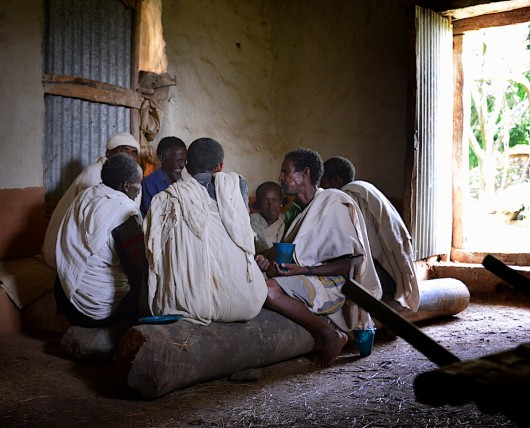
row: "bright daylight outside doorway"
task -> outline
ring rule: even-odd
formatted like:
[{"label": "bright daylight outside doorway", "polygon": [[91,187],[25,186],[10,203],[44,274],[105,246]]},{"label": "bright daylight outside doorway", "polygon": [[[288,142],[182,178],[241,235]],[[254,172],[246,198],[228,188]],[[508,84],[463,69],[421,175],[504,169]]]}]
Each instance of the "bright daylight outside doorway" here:
[{"label": "bright daylight outside doorway", "polygon": [[463,227],[464,233],[464,248],[470,251],[504,253],[530,253],[530,180],[529,173],[530,151],[530,24],[524,24],[493,28],[466,33],[463,47],[464,89],[467,93],[468,107],[468,118],[464,136],[465,153],[469,151],[469,190],[465,204]]}]

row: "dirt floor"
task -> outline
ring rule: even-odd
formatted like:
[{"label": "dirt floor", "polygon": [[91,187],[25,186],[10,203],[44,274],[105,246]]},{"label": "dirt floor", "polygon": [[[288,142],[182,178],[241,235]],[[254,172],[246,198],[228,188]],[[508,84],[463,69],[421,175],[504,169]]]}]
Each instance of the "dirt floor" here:
[{"label": "dirt floor", "polygon": [[[433,407],[416,402],[413,384],[416,375],[437,368],[425,356],[399,337],[393,340],[377,339],[372,356],[359,358],[355,345],[349,343],[335,366],[325,369],[318,369],[310,365],[310,360],[305,356],[258,370],[259,379],[253,382],[233,382],[226,378],[176,391],[153,401],[143,400],[125,386],[112,363],[87,364],[68,360],[59,345],[59,336],[35,337],[20,335],[0,336],[0,427],[181,427],[437,427],[518,426],[505,415],[484,413],[476,404]],[[421,323],[421,329],[464,361],[510,349],[530,340],[530,308],[474,303],[453,318]]]}]

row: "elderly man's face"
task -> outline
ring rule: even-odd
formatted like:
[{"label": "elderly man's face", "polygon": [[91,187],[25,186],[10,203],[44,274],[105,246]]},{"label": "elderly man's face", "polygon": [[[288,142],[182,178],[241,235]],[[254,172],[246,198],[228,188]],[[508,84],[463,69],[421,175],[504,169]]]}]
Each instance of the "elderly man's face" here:
[{"label": "elderly man's face", "polygon": [[110,150],[107,151],[107,158],[119,153],[125,153],[130,155],[134,157],[135,159],[138,155],[138,151],[135,147],[124,145],[122,145]]},{"label": "elderly man's face", "polygon": [[123,188],[123,193],[125,193],[131,200],[135,200],[135,199],[138,195],[141,189],[142,176],[138,175],[135,179],[130,181],[126,181]]},{"label": "elderly man's face", "polygon": [[283,161],[280,174],[279,179],[280,184],[284,193],[288,195],[294,195],[298,193],[303,190],[307,180],[308,180],[308,175],[303,172],[305,171],[296,171],[296,169],[293,160],[288,158]]}]

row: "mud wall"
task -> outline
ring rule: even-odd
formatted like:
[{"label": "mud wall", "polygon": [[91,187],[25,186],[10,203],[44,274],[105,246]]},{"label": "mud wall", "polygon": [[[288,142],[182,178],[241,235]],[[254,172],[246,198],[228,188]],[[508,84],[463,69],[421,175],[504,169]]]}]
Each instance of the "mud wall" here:
[{"label": "mud wall", "polygon": [[0,254],[0,258],[13,257],[34,253],[39,251],[47,223],[44,206],[43,173],[44,105],[42,82],[42,37],[43,17],[42,2],[38,0],[30,0],[23,2],[0,2],[0,97],[3,101],[0,107],[0,123],[2,128],[0,166]]},{"label": "mud wall", "polygon": [[388,0],[368,1],[303,0],[275,1],[253,0],[180,1],[164,0],[163,5],[163,26],[170,73],[178,83],[170,89],[165,117],[160,136],[177,135],[189,144],[195,137],[208,136],[219,140],[226,149],[225,170],[237,171],[247,178],[253,191],[264,180],[277,180],[282,159],[287,151],[300,147],[310,147],[320,152],[324,159],[334,155],[348,156],[357,165],[358,177],[375,183],[392,199],[402,199],[405,155],[405,122],[407,74],[406,3]]},{"label": "mud wall", "polygon": [[[374,182],[394,201],[402,198],[404,169],[406,90],[406,11],[412,0],[358,0],[354,1],[312,0],[162,0],[162,20],[169,74],[176,79],[176,85],[167,89],[164,118],[157,141],[165,135],[178,135],[188,144],[195,138],[209,136],[218,139],[226,149],[225,171],[238,171],[248,179],[252,191],[264,180],[277,180],[282,159],[287,151],[302,146],[318,150],[324,158],[337,154],[350,157],[357,166],[358,177]],[[44,4],[41,0],[28,0],[24,2],[0,2],[0,93],[4,102],[0,107],[0,121],[3,131],[1,143],[0,175],[0,259],[35,254],[40,249],[46,224],[43,183],[44,99],[42,84],[42,56]]]}]

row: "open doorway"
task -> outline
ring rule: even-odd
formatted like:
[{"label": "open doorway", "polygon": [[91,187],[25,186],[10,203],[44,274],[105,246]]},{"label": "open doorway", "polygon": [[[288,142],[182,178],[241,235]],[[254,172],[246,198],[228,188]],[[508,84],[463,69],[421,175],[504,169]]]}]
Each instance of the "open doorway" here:
[{"label": "open doorway", "polygon": [[528,171],[530,160],[530,41],[530,24],[518,24],[471,31],[464,35],[462,45],[463,91],[463,111],[462,166],[465,170],[466,182],[462,184],[463,191],[462,218],[462,250],[478,252],[509,253],[530,253],[530,179]]},{"label": "open doorway", "polygon": [[[484,4],[479,8],[447,9],[429,10],[417,6],[415,14],[415,41],[411,76],[416,77],[411,83],[408,128],[411,149],[408,155],[408,163],[411,167],[406,182],[404,201],[404,217],[411,230],[418,260],[433,258],[468,263],[481,263],[486,254],[492,254],[509,265],[530,266],[530,247],[527,243],[529,234],[522,230],[513,233],[520,246],[510,245],[505,232],[495,225],[480,222],[469,212],[470,176],[470,148],[468,130],[471,118],[471,98],[466,95],[463,54],[464,39],[467,33],[488,28],[497,28],[530,22],[530,2],[515,2],[503,2],[502,8],[495,2]],[[503,247],[469,246],[470,238],[466,225],[477,228],[475,236],[481,239],[497,236]],[[526,215],[522,207],[512,210],[512,217],[521,218]],[[507,183],[507,173],[501,173],[500,178],[504,188]],[[506,148],[502,145],[502,154],[507,156],[511,148],[508,142]],[[528,180],[522,172],[514,182]],[[524,101],[521,111],[528,110],[528,100]],[[509,141],[510,132],[498,142]],[[510,219],[500,207],[498,216],[504,215]],[[520,95],[525,94],[522,86]],[[517,94],[518,89],[509,95]]]},{"label": "open doorway", "polygon": [[530,266],[530,220],[527,212],[530,195],[525,196],[528,180],[528,157],[529,107],[530,61],[529,40],[530,8],[525,8],[453,20],[454,101],[453,189],[453,232],[451,260],[459,262],[480,263],[486,254],[492,254],[506,263],[521,266]]}]

